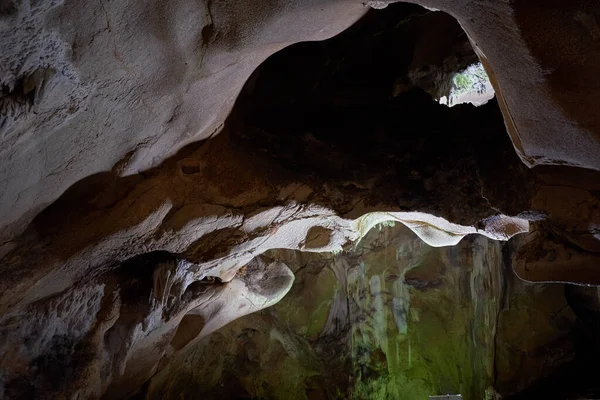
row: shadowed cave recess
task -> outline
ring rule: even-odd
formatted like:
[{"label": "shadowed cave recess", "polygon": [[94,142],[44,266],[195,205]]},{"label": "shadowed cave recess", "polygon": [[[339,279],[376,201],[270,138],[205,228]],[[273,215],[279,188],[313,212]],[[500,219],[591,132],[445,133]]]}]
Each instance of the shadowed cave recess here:
[{"label": "shadowed cave recess", "polygon": [[[387,399],[426,399],[433,395],[458,394],[467,399],[534,398],[571,398],[598,393],[593,376],[583,375],[587,365],[575,348],[583,345],[580,331],[595,335],[589,321],[581,324],[570,304],[583,308],[581,293],[565,299],[563,284],[534,284],[523,281],[513,273],[511,259],[523,243],[518,236],[503,244],[484,237],[469,236],[452,248],[430,247],[404,227],[385,221],[339,255],[273,249],[264,256],[284,261],[293,271],[296,279],[288,295],[273,307],[237,320],[199,342],[194,348],[153,378],[145,390],[147,398],[172,399],[202,393],[202,398]],[[228,121],[229,135],[234,147],[278,166],[268,170],[269,179],[307,181],[325,191],[332,185],[343,195],[367,192],[371,202],[396,205],[400,210],[417,209],[462,223],[485,224],[486,217],[500,212],[534,221],[545,218],[528,209],[533,190],[533,174],[521,164],[512,147],[495,98],[478,106],[460,104],[450,108],[436,103],[456,89],[456,75],[479,62],[465,33],[450,15],[406,4],[393,4],[382,10],[372,10],[351,28],[328,41],[295,44],[271,56],[249,78]],[[352,214],[354,203],[341,210]]]},{"label": "shadowed cave recess", "polygon": [[[466,399],[590,399],[600,397],[597,360],[600,355],[599,228],[600,182],[597,171],[561,165],[531,166],[512,134],[498,82],[476,44],[451,14],[411,4],[372,2],[368,12],[348,29],[326,40],[294,43],[270,55],[248,78],[225,122],[209,139],[189,144],[156,166],[134,174],[121,174],[131,153],[109,172],[96,173],[75,183],[34,218],[1,258],[0,345],[0,390],[4,398],[203,399],[423,399],[452,393]],[[30,76],[14,88],[2,87],[2,105],[36,102]],[[208,24],[202,31],[203,41],[219,35]]]}]

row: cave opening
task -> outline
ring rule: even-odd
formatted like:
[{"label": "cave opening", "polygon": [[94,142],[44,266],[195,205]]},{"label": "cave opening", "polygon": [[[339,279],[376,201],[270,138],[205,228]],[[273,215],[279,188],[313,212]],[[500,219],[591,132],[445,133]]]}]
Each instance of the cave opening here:
[{"label": "cave opening", "polygon": [[[240,94],[223,133],[245,159],[249,169],[257,169],[276,187],[291,182],[308,182],[315,193],[334,192],[323,205],[333,207],[342,215],[354,216],[355,198],[380,210],[420,210],[468,225],[482,226],[487,216],[502,213],[516,215],[527,208],[529,174],[515,153],[488,78],[464,31],[451,15],[398,2],[380,10],[371,10],[351,28],[326,41],[296,43],[272,55],[251,75]],[[548,341],[566,337],[573,316],[559,303],[551,310],[542,309],[548,298],[560,296],[560,287],[536,288],[517,279],[510,270],[510,248],[482,237],[467,237],[454,248],[430,248],[405,227],[387,223],[365,235],[359,242],[339,254],[315,253],[278,249],[268,251],[265,256],[285,261],[297,277],[288,295],[270,309],[241,318],[202,341],[196,349],[203,363],[180,366],[176,377],[163,373],[149,391],[157,398],[184,394],[185,390],[167,392],[165,379],[174,387],[193,379],[206,398],[364,398],[422,398],[449,393],[461,393],[465,399],[495,398],[499,389],[503,395],[517,391],[531,383],[516,376],[510,363],[525,355],[520,352],[508,355],[499,363],[495,353],[521,345],[508,331],[525,307],[563,321],[562,329],[549,328]],[[529,300],[502,321],[499,315],[506,302],[525,297]],[[218,385],[198,378],[209,364],[222,371]],[[543,349],[531,368],[546,362],[548,348]],[[320,247],[330,242],[330,234],[317,236]],[[309,202],[319,204],[319,196],[313,194]],[[305,251],[314,246],[305,242]]]},{"label": "cave opening", "polygon": [[[5,72],[15,75],[0,90],[0,108],[9,111],[5,211],[14,206],[5,224],[7,241],[0,241],[0,391],[10,398],[176,398],[419,399],[454,396],[468,399],[563,398],[600,397],[595,366],[600,355],[600,308],[596,286],[600,280],[598,271],[600,204],[597,174],[571,166],[594,166],[595,132],[587,147],[589,115],[568,112],[573,104],[586,111],[590,96],[565,106],[560,87],[577,96],[594,91],[569,75],[588,76],[578,57],[539,33],[539,26],[567,26],[564,37],[595,36],[594,18],[586,5],[523,8],[520,2],[441,4],[465,26],[443,12],[399,2],[284,2],[272,8],[246,2],[200,1],[122,13],[133,4],[102,4],[73,19],[70,8],[55,4],[48,18],[35,6],[8,13],[7,27],[21,35],[25,55]],[[37,54],[51,54],[47,68],[36,65]],[[575,50],[594,48],[578,40],[569,42]],[[40,72],[62,69],[66,72],[50,78]],[[570,27],[562,17],[577,9]],[[41,22],[32,32],[27,22]],[[49,38],[62,45],[47,47]]]},{"label": "cave opening", "polygon": [[[465,33],[455,19],[448,14],[405,3],[395,3],[381,10],[372,10],[352,27],[329,40],[294,44],[272,55],[252,74],[240,94],[228,121],[228,133],[239,152],[256,156],[257,164],[267,164],[263,171],[272,182],[307,181],[323,188],[335,188],[343,197],[364,194],[367,203],[403,210],[418,209],[462,224],[473,225],[490,215],[501,212],[512,216],[522,211],[527,185],[523,178],[526,174],[507,135],[502,115],[495,99],[472,101],[480,107],[465,103],[480,95],[493,96],[493,89]],[[482,193],[486,176],[491,174],[507,183],[502,190],[486,188],[497,201],[494,208],[473,193]],[[457,198],[451,204],[445,200],[449,192]],[[342,214],[351,210],[349,206],[340,210]]]}]

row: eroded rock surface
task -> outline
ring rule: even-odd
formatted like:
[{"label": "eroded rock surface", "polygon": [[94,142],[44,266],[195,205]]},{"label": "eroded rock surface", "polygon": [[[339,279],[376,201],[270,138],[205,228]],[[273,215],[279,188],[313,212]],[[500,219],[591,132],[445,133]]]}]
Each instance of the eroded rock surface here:
[{"label": "eroded rock surface", "polygon": [[[447,11],[450,15],[402,3],[370,14],[352,29],[326,42],[298,44],[275,55],[253,72],[269,55],[293,43],[330,38],[358,20],[370,7],[357,1],[281,2],[260,6],[255,2],[181,2],[168,5],[106,2],[96,4],[10,1],[0,7],[0,113],[0,389],[7,398],[120,398],[130,395],[204,337],[237,318],[275,304],[288,292],[295,277],[283,261],[260,258],[271,249],[288,249],[314,253],[347,251],[376,224],[392,220],[406,225],[428,246],[456,245],[468,233],[501,240],[530,231],[510,257],[515,272],[524,280],[598,284],[598,203],[599,140],[590,105],[598,89],[592,85],[576,110],[560,92],[565,87],[581,88],[581,81],[596,65],[596,6],[581,1],[564,8],[570,19],[563,27],[590,58],[566,63],[549,40],[545,51],[530,25],[554,19],[521,3],[422,1],[426,6]],[[449,109],[431,100],[446,92],[450,75],[478,58],[484,63],[499,99],[478,108],[462,105]],[[403,281],[425,290],[432,283],[417,277]],[[563,6],[553,3],[548,8],[559,13]],[[526,165],[560,164],[528,169]]]},{"label": "eroded rock surface", "polygon": [[[126,175],[155,166],[187,144],[210,136],[219,129],[247,77],[269,55],[291,43],[328,38],[352,24],[370,8],[358,1],[280,1],[265,7],[249,1],[230,3],[178,1],[167,6],[114,2],[93,4],[55,1],[32,4],[18,0],[6,2],[1,16],[2,42],[2,128],[1,177],[2,243],[18,236],[39,211],[59,197],[69,186],[90,175],[111,170]],[[597,55],[598,8],[596,3],[582,0],[567,5],[556,2],[535,8],[531,2],[425,0],[417,3],[445,11],[456,17],[471,39],[493,80],[516,149],[527,164],[565,164],[598,169],[599,140],[595,109],[598,87],[593,84],[599,61]]]},{"label": "eroded rock surface", "polygon": [[350,251],[335,256],[282,250],[269,252],[268,256],[284,260],[294,272],[296,280],[288,296],[270,309],[242,318],[200,341],[153,378],[145,393],[149,399],[176,399],[199,395],[207,399],[233,398],[356,399],[404,398],[417,399],[443,393],[461,393],[465,399],[491,398],[494,393],[509,395],[529,387],[532,382],[546,377],[572,361],[575,341],[569,334],[577,321],[564,296],[564,284],[545,285],[526,283],[517,278],[506,263],[519,243],[504,245],[479,236],[466,239],[454,247],[434,248],[427,245],[403,226],[381,227],[373,230]]}]

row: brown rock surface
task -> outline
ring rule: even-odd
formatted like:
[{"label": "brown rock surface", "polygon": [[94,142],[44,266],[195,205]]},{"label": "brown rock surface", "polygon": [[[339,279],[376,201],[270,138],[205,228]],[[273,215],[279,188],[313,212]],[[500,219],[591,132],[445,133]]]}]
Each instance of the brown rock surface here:
[{"label": "brown rock surface", "polygon": [[[421,4],[448,12],[451,16],[403,4],[370,14],[350,30],[327,42],[296,44],[259,65],[272,54],[295,42],[329,39],[357,21],[370,7],[358,1],[178,1],[167,4],[120,2],[30,2],[14,0],[0,3],[0,389],[6,398],[120,398],[132,393],[197,341],[236,318],[275,304],[291,287],[294,277],[285,263],[260,258],[269,249],[290,249],[311,252],[343,252],[380,222],[400,221],[431,246],[456,245],[466,234],[477,233],[499,241],[530,230],[514,254],[513,268],[524,280],[598,284],[600,142],[595,100],[600,89],[594,79],[598,66],[598,5],[589,1],[559,3],[423,0]],[[476,59],[475,52],[487,68],[499,99],[478,108],[462,105],[449,109],[430,100],[444,92],[451,73]],[[424,277],[412,276],[417,287]]]},{"label": "brown rock surface", "polygon": [[174,399],[198,396],[207,399],[236,398],[341,398],[356,399],[397,398],[420,399],[435,393],[461,393],[464,399],[484,399],[492,386],[504,396],[520,391],[572,361],[576,340],[568,335],[576,324],[574,312],[567,306],[563,284],[532,284],[519,280],[505,263],[517,247],[513,240],[506,245],[478,236],[467,238],[454,247],[430,248],[403,226],[380,227],[369,232],[351,251],[335,255],[283,250],[271,251],[268,255],[284,260],[294,272],[296,279],[287,296],[271,308],[242,318],[199,341],[153,378],[143,394],[150,399]]}]

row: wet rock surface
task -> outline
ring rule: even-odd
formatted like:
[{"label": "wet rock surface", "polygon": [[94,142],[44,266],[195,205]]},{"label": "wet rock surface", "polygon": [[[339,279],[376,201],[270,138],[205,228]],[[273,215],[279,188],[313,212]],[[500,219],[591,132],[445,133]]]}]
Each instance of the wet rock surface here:
[{"label": "wet rock surface", "polygon": [[268,252],[268,256],[284,260],[294,272],[296,279],[287,296],[271,308],[240,319],[202,340],[152,379],[145,393],[147,399],[191,398],[196,395],[209,399],[225,398],[362,399],[401,398],[416,399],[438,394],[461,393],[465,399],[482,399],[495,394],[511,395],[573,363],[574,348],[585,342],[573,335],[581,323],[565,298],[563,284],[534,284],[522,282],[511,271],[509,255],[518,248],[518,240],[505,245],[480,237],[471,237],[452,248],[430,248],[403,226],[381,227],[373,230],[350,251],[336,255],[316,254],[280,250]]}]

